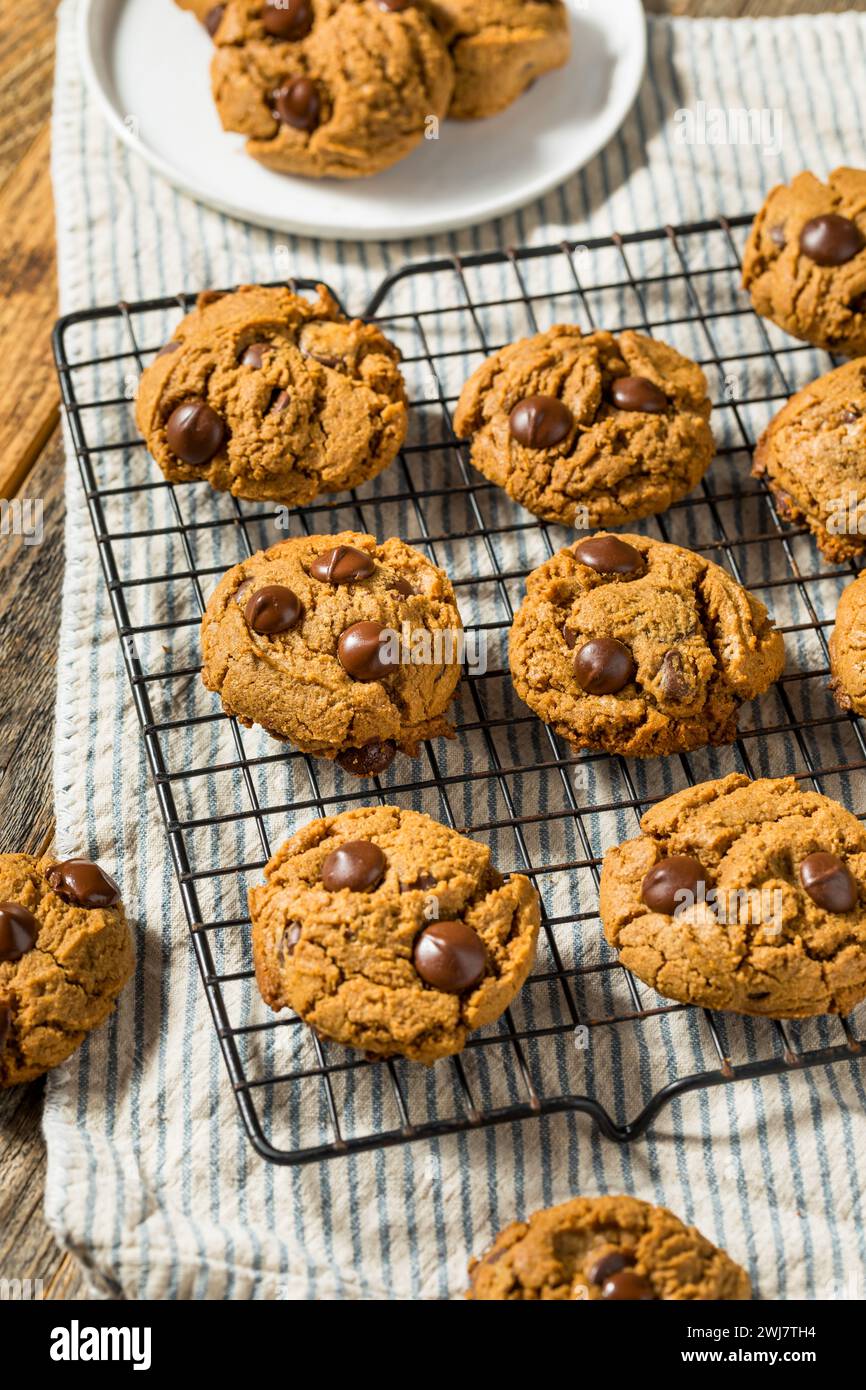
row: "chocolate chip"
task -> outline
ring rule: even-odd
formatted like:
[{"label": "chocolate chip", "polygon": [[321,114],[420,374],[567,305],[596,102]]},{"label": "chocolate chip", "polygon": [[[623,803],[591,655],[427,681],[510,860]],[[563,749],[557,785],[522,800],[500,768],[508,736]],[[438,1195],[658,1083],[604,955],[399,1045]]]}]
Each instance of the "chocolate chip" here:
[{"label": "chocolate chip", "polygon": [[569,650],[573,650],[576,644],[577,638],[577,634],[566,625],[563,626],[562,631],[566,646]]},{"label": "chocolate chip", "polygon": [[325,888],[332,892],[347,888],[353,891],[364,891],[374,888],[381,882],[387,867],[386,855],[376,844],[361,839],[344,843],[327,855],[322,865],[321,880]]},{"label": "chocolate chip", "polygon": [[247,346],[240,358],[241,365],[248,366],[255,369],[261,369],[264,358],[264,354],[268,349],[270,344],[263,341],[251,343]]},{"label": "chocolate chip", "polygon": [[664,652],[658,673],[658,680],[665,697],[673,702],[682,702],[692,695],[693,687],[684,674],[682,655],[673,649]]},{"label": "chocolate chip", "polygon": [[786,242],[786,238],[784,224],[777,224],[772,226],[768,230],[768,235],[770,239],[779,250],[784,249]]},{"label": "chocolate chip", "polygon": [[287,631],[297,626],[302,614],[302,606],[298,597],[292,590],[284,586],[275,584],[263,587],[252,594],[245,605],[244,616],[249,627],[258,634],[271,635]]},{"label": "chocolate chip", "polygon": [[623,1269],[609,1278],[604,1284],[601,1291],[601,1297],[606,1300],[629,1301],[640,1301],[655,1300],[656,1296],[652,1287],[646,1279],[631,1269]]},{"label": "chocolate chip", "polygon": [[346,771],[357,776],[374,776],[386,771],[396,756],[396,743],[391,740],[371,740],[363,746],[344,750],[336,756],[336,763]]},{"label": "chocolate chip", "polygon": [[857,905],[858,897],[857,883],[844,861],[834,854],[820,851],[807,855],[800,867],[800,880],[805,891],[820,908],[832,913],[847,913]]},{"label": "chocolate chip", "polygon": [[861,413],[856,407],[849,407],[841,414],[841,420],[843,423],[850,424],[854,423],[861,418]]},{"label": "chocolate chip", "polygon": [[515,406],[509,417],[509,428],[513,437],[524,447],[532,449],[543,449],[555,447],[568,435],[573,425],[573,415],[567,406],[555,397],[539,394],[524,399]]},{"label": "chocolate chip", "polygon": [[158,358],[169,355],[179,349],[181,345],[179,340],[172,339],[165,343],[154,356]]},{"label": "chocolate chip", "polygon": [[289,405],[290,399],[288,392],[283,389],[277,389],[272,394],[269,404],[267,413],[277,413],[283,411]]},{"label": "chocolate chip", "polygon": [[345,671],[354,679],[361,681],[379,680],[397,665],[383,652],[383,645],[394,640],[394,633],[379,623],[371,621],[362,621],[352,625],[341,634],[338,643],[338,658]]},{"label": "chocolate chip", "polygon": [[590,1268],[588,1274],[590,1281],[596,1284],[602,1284],[612,1276],[626,1267],[630,1262],[621,1251],[611,1251],[597,1259]]},{"label": "chocolate chip", "polygon": [[319,125],[321,102],[315,85],[309,78],[297,77],[273,93],[272,100],[277,117],[282,123],[303,131],[311,132]]},{"label": "chocolate chip", "polygon": [[572,553],[577,561],[600,573],[616,574],[622,576],[631,576],[644,570],[644,559],[637,549],[613,535],[589,537],[574,546]]},{"label": "chocolate chip", "polygon": [[413,955],[415,969],[424,982],[445,993],[456,994],[462,993],[474,987],[484,975],[487,961],[486,949],[478,934],[462,921],[447,920],[433,923],[422,931],[416,939]]},{"label": "chocolate chip", "polygon": [[203,23],[209,35],[213,38],[219,26],[226,8],[225,4],[219,4],[212,7],[204,16]]},{"label": "chocolate chip", "polygon": [[614,694],[624,688],[635,676],[637,668],[630,649],[615,639],[597,638],[584,644],[574,653],[573,668],[578,683],[585,692],[594,695]]},{"label": "chocolate chip", "polygon": [[97,864],[85,859],[70,859],[53,865],[48,871],[46,877],[53,891],[67,903],[89,909],[110,908],[120,901],[120,890],[115,880]]},{"label": "chocolate chip", "polygon": [[16,961],[35,947],[40,925],[34,915],[23,905],[9,901],[2,901],[0,905],[0,963]]},{"label": "chocolate chip", "polygon": [[413,0],[378,0],[378,7],[384,11],[401,12],[411,7]]},{"label": "chocolate chip", "polygon": [[390,588],[404,597],[415,596],[418,592],[407,580],[398,577],[391,581]]},{"label": "chocolate chip", "polygon": [[665,414],[669,405],[668,399],[662,390],[649,379],[639,376],[617,377],[611,384],[609,393],[612,404],[621,410],[658,414]]},{"label": "chocolate chip", "polygon": [[284,931],[281,937],[278,950],[280,955],[283,959],[289,958],[293,953],[301,936],[302,930],[301,924],[294,920]]},{"label": "chocolate chip", "polygon": [[225,438],[225,427],[221,418],[203,399],[193,398],[176,405],[166,423],[166,436],[169,447],[181,460],[191,465],[200,465],[210,461],[222,446]]},{"label": "chocolate chip", "polygon": [[813,218],[806,222],[801,230],[799,242],[800,250],[814,262],[822,267],[835,266],[848,262],[861,251],[864,245],[864,238],[856,223],[838,214],[832,213]]},{"label": "chocolate chip", "polygon": [[264,30],[270,35],[283,40],[296,41],[305,37],[313,26],[313,11],[309,0],[277,0],[276,4],[265,4],[261,17]]},{"label": "chocolate chip", "polygon": [[375,560],[368,553],[351,546],[341,545],[320,553],[310,565],[309,572],[314,578],[335,586],[358,582],[369,578],[375,571]]},{"label": "chocolate chip", "polygon": [[400,892],[403,893],[416,890],[421,891],[428,891],[437,885],[438,880],[433,876],[428,873],[421,872],[412,882],[400,882]]},{"label": "chocolate chip", "polygon": [[692,856],[674,855],[662,859],[651,868],[642,881],[641,896],[644,903],[652,911],[673,916],[680,907],[689,903],[679,895],[688,893],[693,900],[697,898],[699,886],[705,882],[706,876],[702,864]]}]

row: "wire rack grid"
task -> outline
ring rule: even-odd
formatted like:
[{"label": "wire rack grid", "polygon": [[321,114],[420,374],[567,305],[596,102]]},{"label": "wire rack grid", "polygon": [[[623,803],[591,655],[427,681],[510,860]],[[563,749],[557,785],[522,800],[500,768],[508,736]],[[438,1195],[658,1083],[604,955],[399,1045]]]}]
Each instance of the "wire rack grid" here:
[{"label": "wire rack grid", "polygon": [[[805,531],[782,526],[769,492],[749,477],[750,454],[756,435],[789,393],[828,367],[828,359],[754,316],[740,288],[740,252],[750,218],[738,217],[550,246],[446,257],[404,267],[384,280],[365,311],[400,348],[412,407],[410,435],[397,463],[364,488],[291,512],[164,481],[131,426],[134,383],[194,295],[93,309],[62,318],[55,331],[55,353],[64,404],[128,676],[206,997],[244,1125],[258,1152],[276,1163],[297,1163],[564,1111],[586,1113],[609,1139],[627,1142],[644,1132],[662,1108],[694,1090],[788,1071],[858,1061],[861,1043],[855,1017],[794,1024],[716,1015],[666,1001],[626,972],[603,941],[597,910],[598,869],[606,847],[635,833],[643,810],[678,788],[737,769],[752,776],[790,774],[863,813],[864,730],[827,695],[828,635],[839,593],[854,567],[824,564]],[[776,687],[741,713],[741,733],[732,747],[640,762],[572,751],[518,702],[509,681],[505,641],[528,573],[574,535],[535,520],[474,471],[450,421],[461,383],[482,358],[511,340],[558,322],[640,331],[663,338],[701,363],[710,380],[718,455],[701,486],[665,514],[634,528],[709,554],[765,601],[785,636],[789,665]],[[498,867],[527,873],[542,895],[543,925],[535,971],[503,1020],[473,1036],[463,1054],[427,1069],[396,1059],[376,1063],[320,1039],[290,1014],[270,1015],[256,993],[245,894],[277,844],[305,820],[376,800],[411,805],[490,843]],[[449,570],[468,632],[486,641],[487,667],[468,670],[461,685],[455,742],[428,743],[420,761],[397,760],[383,777],[361,782],[228,719],[199,681],[198,622],[209,594],[226,568],[281,535],[348,530],[401,535]]]}]

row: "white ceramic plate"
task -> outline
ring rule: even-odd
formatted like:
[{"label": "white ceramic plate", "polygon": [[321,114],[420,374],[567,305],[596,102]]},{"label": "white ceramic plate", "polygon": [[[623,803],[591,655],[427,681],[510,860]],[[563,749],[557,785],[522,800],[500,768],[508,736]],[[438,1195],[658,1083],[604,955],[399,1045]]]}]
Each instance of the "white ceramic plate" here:
[{"label": "white ceramic plate", "polygon": [[302,179],[274,174],[243,154],[243,137],[223,132],[208,87],[211,40],[195,19],[168,0],[83,0],[79,47],[85,78],[115,132],[183,192],[232,215],[277,230],[351,240],[404,238],[464,227],[503,214],[542,195],[584,165],[612,138],[634,101],[645,67],[646,37],[642,0],[568,0],[572,22],[572,56],[567,66],[542,78],[501,115],[477,122],[443,122],[438,140],[425,141],[394,168],[368,179],[348,181]]}]

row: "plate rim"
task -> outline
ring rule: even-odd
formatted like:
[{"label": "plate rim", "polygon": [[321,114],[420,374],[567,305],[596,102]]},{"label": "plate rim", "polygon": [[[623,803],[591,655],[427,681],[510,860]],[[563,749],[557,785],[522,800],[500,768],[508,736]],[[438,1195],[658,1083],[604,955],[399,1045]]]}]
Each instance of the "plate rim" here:
[{"label": "plate rim", "polygon": [[476,227],[505,216],[541,198],[586,166],[609,144],[633,108],[645,76],[647,64],[647,19],[642,0],[623,0],[632,12],[627,18],[629,24],[636,18],[633,59],[633,77],[617,106],[612,109],[591,149],[566,170],[541,175],[521,194],[504,196],[470,215],[447,215],[394,231],[393,220],[371,228],[336,224],[325,226],[312,221],[264,213],[214,195],[207,189],[197,185],[141,140],[123,120],[100,76],[91,45],[94,13],[99,5],[122,4],[127,0],[82,0],[78,18],[77,43],[79,62],[86,89],[119,139],[176,190],[231,218],[270,230],[316,239],[361,242],[404,241]]}]

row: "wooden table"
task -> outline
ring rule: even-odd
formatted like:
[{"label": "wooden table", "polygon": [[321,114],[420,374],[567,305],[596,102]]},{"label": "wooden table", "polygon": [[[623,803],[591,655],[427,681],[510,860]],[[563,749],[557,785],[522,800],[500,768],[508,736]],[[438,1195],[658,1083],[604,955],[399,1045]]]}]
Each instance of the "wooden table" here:
[{"label": "wooden table", "polygon": [[[17,537],[0,537],[0,851],[39,852],[49,847],[53,832],[51,777],[56,645],[63,563],[63,451],[58,423],[59,395],[50,355],[49,334],[56,315],[53,208],[49,175],[49,127],[56,0],[20,0],[0,13],[0,337],[0,498],[43,498],[44,543],[28,547]],[[45,1157],[40,1125],[42,1082],[0,1093],[0,1278],[41,1280],[45,1298],[64,1299],[86,1296],[86,1283],[73,1257],[58,1250],[42,1217]],[[866,9],[864,0],[645,0],[650,12],[731,17]]]}]

